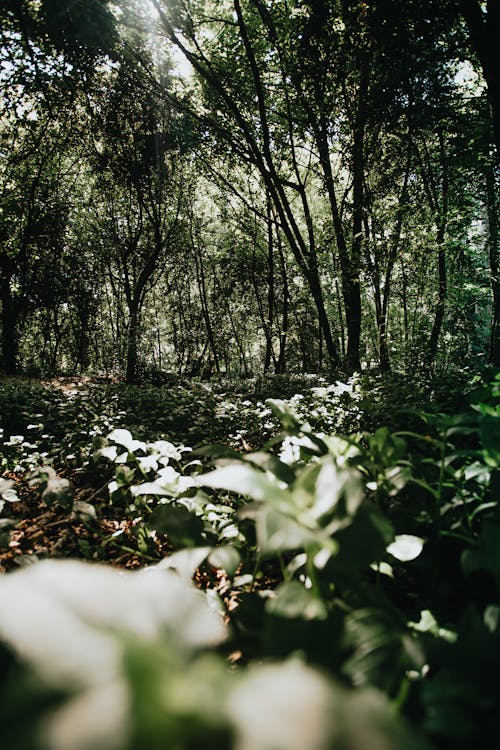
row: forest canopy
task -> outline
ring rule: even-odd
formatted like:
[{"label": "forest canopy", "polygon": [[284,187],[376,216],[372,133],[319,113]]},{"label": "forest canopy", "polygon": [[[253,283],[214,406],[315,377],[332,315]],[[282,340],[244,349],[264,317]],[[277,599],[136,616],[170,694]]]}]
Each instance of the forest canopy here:
[{"label": "forest canopy", "polygon": [[352,372],[368,367],[446,371],[462,361],[487,360],[499,365],[498,212],[499,83],[494,47],[499,23],[496,3],[458,2],[281,2],[187,2],[77,0],[71,3],[22,1],[2,4],[0,246],[2,366],[4,372],[116,374],[133,382],[149,371],[162,370],[189,376],[244,375],[266,372]]}]

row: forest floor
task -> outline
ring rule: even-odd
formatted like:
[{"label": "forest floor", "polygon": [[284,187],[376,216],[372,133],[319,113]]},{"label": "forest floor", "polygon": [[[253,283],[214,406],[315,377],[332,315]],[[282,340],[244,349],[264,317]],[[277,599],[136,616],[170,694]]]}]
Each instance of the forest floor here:
[{"label": "forest floor", "polygon": [[[268,658],[289,669],[288,656],[299,654],[332,678],[332,685],[370,686],[386,694],[387,706],[405,695],[400,711],[415,725],[410,730],[437,739],[436,748],[480,746],[488,733],[500,738],[498,676],[500,660],[500,606],[498,594],[500,527],[497,493],[500,470],[500,374],[489,382],[412,381],[409,377],[366,374],[344,382],[295,377],[205,383],[180,381],[134,386],[88,378],[0,379],[0,577],[9,589],[44,575],[56,589],[65,570],[70,571],[68,605],[81,594],[73,576],[113,576],[132,583],[143,574],[119,575],[108,568],[133,571],[148,567],[153,579],[164,568],[178,572],[165,580],[192,579],[227,625],[231,634],[220,652],[206,651],[220,661],[223,680],[228,676],[227,666],[260,665]],[[152,676],[143,666],[129,678],[138,696]],[[457,725],[466,740],[458,745],[449,730]],[[152,654],[155,669],[167,652],[163,646]],[[194,672],[187,692],[194,695],[201,679]],[[380,745],[389,749],[414,746],[397,741]],[[352,691],[353,700],[364,700],[364,687]],[[20,607],[18,618],[38,623]],[[107,618],[108,592],[99,604]],[[164,705],[156,707],[152,721],[163,716]],[[172,674],[170,661],[159,682]],[[164,746],[141,740],[137,747]]]},{"label": "forest floor", "polygon": [[[88,465],[88,457],[91,453],[92,422],[104,422],[108,429],[124,422],[125,412],[116,409],[117,392],[124,395],[125,409],[131,392],[133,415],[142,437],[156,436],[159,431],[151,426],[154,422],[154,412],[168,412],[174,425],[167,436],[178,444],[186,439],[186,431],[180,421],[186,412],[186,391],[198,404],[202,438],[196,437],[193,442],[211,442],[212,432],[220,442],[221,428],[215,431],[210,386],[196,383],[178,386],[173,402],[158,409],[166,388],[147,386],[154,400],[149,408],[147,398],[137,406],[135,399],[141,387],[127,386],[114,377],[61,376],[37,380],[21,377],[3,378],[0,383],[0,428],[4,427],[3,479],[12,482],[19,501],[9,502],[9,518],[12,522],[8,543],[0,551],[0,573],[29,565],[40,559],[75,558],[98,561],[125,569],[132,570],[156,563],[174,550],[165,536],[152,534],[147,553],[138,549],[137,526],[142,524],[142,518],[124,518],[123,509],[110,503],[108,486],[111,476]],[[67,480],[71,489],[73,510],[59,503],[48,505],[33,473],[32,450],[41,447],[31,442],[8,448],[12,435],[20,433],[22,438],[33,427],[40,437],[40,444],[50,443],[48,463],[56,468],[58,479]],[[73,454],[67,462],[63,454],[75,450],[75,446],[83,448],[85,467],[75,463]],[[208,582],[204,576],[198,576],[199,586],[218,585],[218,580]],[[250,450],[250,444],[239,435],[237,448]],[[93,514],[75,512],[74,508],[91,505]],[[234,424],[224,416],[223,431],[230,432]],[[245,400],[246,412],[252,412],[254,405]],[[207,396],[206,403],[199,402],[200,392]],[[0,442],[0,467],[2,463],[2,446]],[[187,421],[194,422],[192,412]]]},{"label": "forest floor", "polygon": [[[47,506],[36,486],[32,487],[20,477],[7,472],[3,478],[14,480],[19,502],[11,503],[12,517],[16,524],[6,551],[0,553],[0,573],[42,558],[80,558],[97,557],[101,561],[128,569],[135,569],[153,561],[133,549],[135,541],[132,531],[132,520],[122,518],[119,510],[109,505],[104,488],[98,499],[92,487],[81,487],[74,492],[75,501],[94,502],[101,499],[99,518],[83,522],[81,517],[59,505]],[[73,487],[77,486],[80,477],[73,471],[58,473],[69,480]],[[168,545],[156,539],[159,556],[168,552]],[[114,540],[119,533],[122,542],[118,544]],[[93,555],[92,550],[99,550]]]},{"label": "forest floor", "polygon": [[[176,444],[230,443],[239,451],[261,444],[278,431],[278,423],[269,421],[269,410],[261,409],[267,391],[271,396],[301,392],[301,396],[292,396],[307,412],[313,424],[316,408],[316,425],[322,429],[340,427],[347,432],[359,428],[359,394],[353,389],[325,387],[321,380],[294,376],[270,379],[266,382],[247,380],[231,385],[183,383],[166,386],[126,386],[113,377],[60,376],[36,381],[29,378],[4,378],[0,383],[0,427],[4,428],[3,478],[14,482],[19,501],[10,503],[10,516],[15,523],[6,549],[0,549],[0,573],[45,557],[68,557],[98,560],[131,570],[155,562],[172,551],[164,537],[152,538],[148,552],[138,550],[136,519],[124,518],[123,510],[110,504],[108,486],[111,476],[94,471],[88,460],[92,434],[103,434],[117,426],[126,426],[143,440],[165,435]],[[73,496],[73,507],[88,504],[99,511],[90,515],[71,511],[57,502],[48,506],[31,472],[38,454],[55,467],[58,478],[68,480]],[[10,445],[12,435],[23,438],[21,445]],[[404,392],[397,386],[399,399],[404,403]],[[386,411],[381,397],[380,412]],[[407,393],[414,393],[409,383]]]},{"label": "forest floor", "polygon": [[[70,482],[75,502],[99,504],[99,518],[78,515],[57,504],[48,507],[42,499],[38,485],[30,481],[31,471],[4,471],[2,477],[13,482],[19,501],[10,503],[11,516],[16,526],[11,532],[7,549],[0,551],[0,572],[12,570],[43,558],[97,558],[101,561],[127,569],[136,569],[152,561],[134,549],[133,520],[123,518],[122,514],[108,502],[107,482],[97,490],[76,467],[58,466],[58,477],[66,479]],[[41,389],[59,393],[66,399],[86,396],[90,387],[97,385],[117,385],[119,380],[110,377],[102,378],[83,376],[60,376],[42,379],[36,383]],[[13,387],[33,386],[33,378],[3,378],[3,384],[7,383]],[[170,551],[164,540],[155,540],[159,558]],[[121,543],[114,541],[119,534]]]}]

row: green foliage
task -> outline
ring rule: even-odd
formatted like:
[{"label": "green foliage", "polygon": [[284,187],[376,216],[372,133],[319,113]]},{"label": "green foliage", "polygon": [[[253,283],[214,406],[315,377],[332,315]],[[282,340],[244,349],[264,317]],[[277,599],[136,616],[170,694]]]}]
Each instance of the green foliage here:
[{"label": "green foliage", "polygon": [[[226,642],[227,632],[218,615],[211,610],[206,596],[170,572],[155,569],[131,574],[76,562],[56,561],[42,563],[0,580],[0,632],[24,658],[13,670],[11,685],[16,675],[32,688],[29,697],[35,706],[31,727],[41,729],[45,747],[83,747],[158,748],[170,745],[193,750],[200,747],[298,750],[303,747],[324,748],[348,746],[360,749],[375,738],[382,750],[424,748],[426,744],[411,736],[379,694],[367,689],[354,693],[297,659],[256,665],[246,670],[229,670],[223,657],[211,649]],[[36,736],[23,738],[25,750],[37,747]],[[15,595],[22,595],[23,615],[12,605]],[[35,639],[32,629],[36,627],[44,636]],[[39,722],[41,711],[47,721]],[[14,744],[22,736],[14,734]],[[13,684],[20,691],[19,680]]]},{"label": "green foliage", "polygon": [[[424,736],[440,747],[464,748],[500,738],[498,689],[500,600],[499,517],[497,503],[499,378],[470,391],[471,407],[461,415],[413,411],[414,430],[382,428],[343,435],[315,429],[296,412],[312,402],[311,419],[327,423],[336,409],[359,410],[364,398],[362,382],[322,387],[287,400],[268,400],[264,405],[282,425],[267,448],[255,450],[210,446],[196,453],[163,437],[145,440],[124,428],[105,429],[114,416],[125,417],[115,397],[106,417],[93,424],[93,456],[84,470],[106,478],[110,506],[131,524],[139,555],[155,565],[139,574],[120,574],[107,568],[76,563],[38,563],[0,580],[0,635],[17,655],[11,690],[23,692],[50,731],[49,747],[79,746],[75,723],[65,730],[64,715],[80,697],[93,713],[92,738],[80,741],[100,750],[108,746],[111,731],[122,748],[157,747],[174,742],[183,747],[272,748],[294,749],[307,743],[298,726],[325,727],[315,741],[319,750],[343,745],[366,748],[367,734],[380,736],[381,747],[426,747]],[[62,505],[62,513],[85,513],[69,495],[70,486],[47,464],[35,476],[42,500]],[[40,623],[41,611],[60,622],[53,643],[49,624],[43,642],[32,638],[28,623]],[[4,544],[13,525],[7,510],[17,501],[11,481],[2,480]],[[72,394],[67,412],[82,431],[82,406],[90,396]],[[226,393],[193,385],[192,393],[206,392],[211,407],[230,400]],[[413,740],[388,710],[388,700],[412,725]],[[49,405],[59,404],[59,420],[70,428],[59,400],[69,396],[47,390]],[[97,499],[89,523],[98,523],[107,500]],[[35,717],[26,748],[35,748],[39,735]],[[104,725],[96,705],[114,705]],[[66,662],[76,639],[82,661]],[[133,388],[124,387],[124,399],[145,397]],[[208,587],[204,595],[192,589],[192,578]],[[227,668],[227,656],[251,668]],[[339,711],[346,718],[340,725],[326,721]],[[118,388],[105,386],[102,404]],[[91,391],[95,407],[99,402],[100,386]],[[249,403],[248,410],[260,414],[263,405]],[[100,646],[109,655],[96,666]],[[183,403],[183,386],[172,390]],[[24,393],[28,405],[32,387],[28,384]]]},{"label": "green foliage", "polygon": [[[422,413],[423,432],[379,430],[346,438],[316,433],[282,402],[268,402],[287,428],[278,455],[263,452],[240,454],[221,453],[217,469],[194,476],[195,485],[211,489],[229,510],[228,521],[239,530],[229,550],[239,549],[237,576],[229,571],[228,587],[238,595],[238,605],[229,609],[234,644],[247,658],[287,656],[299,651],[309,660],[356,686],[371,685],[385,692],[430,735],[439,743],[452,741],[461,747],[499,733],[494,710],[499,693],[486,676],[486,686],[480,684],[480,674],[493,675],[500,650],[495,635],[498,624],[498,511],[494,491],[497,380],[491,387],[470,396],[475,408],[460,417]],[[487,668],[471,662],[472,655],[490,654],[491,662]],[[206,556],[206,546],[197,558],[224,567],[223,560]],[[197,543],[195,533],[190,540],[175,538],[182,547]],[[446,684],[454,685],[447,699]],[[180,494],[173,502],[185,502]]]}]

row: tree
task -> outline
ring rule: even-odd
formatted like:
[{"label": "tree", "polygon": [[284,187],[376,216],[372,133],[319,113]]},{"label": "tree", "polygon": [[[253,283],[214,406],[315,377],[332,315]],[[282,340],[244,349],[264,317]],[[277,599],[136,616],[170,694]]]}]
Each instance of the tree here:
[{"label": "tree", "polygon": [[496,160],[500,162],[500,68],[498,58],[498,41],[500,37],[500,4],[495,0],[489,0],[485,3],[475,0],[459,0],[458,7],[466,22],[469,30],[471,45],[479,60],[487,86],[489,103],[490,103],[493,128],[493,138],[496,148]]},{"label": "tree", "polygon": [[2,191],[0,195],[0,249],[2,345],[3,367],[9,375],[17,371],[18,329],[20,314],[25,313],[40,290],[46,297],[53,285],[46,287],[40,283],[41,267],[48,266],[54,274],[63,247],[68,215],[68,205],[64,198],[70,164],[67,152],[71,135],[71,126],[66,132],[53,124],[49,118],[19,122],[14,129],[4,118],[2,173]]},{"label": "tree", "polygon": [[[200,76],[205,86],[202,95],[210,109],[206,112],[206,107],[187,107],[203,126],[209,126],[215,134],[229,144],[234,153],[257,171],[272,201],[281,229],[286,237],[298,266],[306,280],[315,303],[332,366],[338,367],[340,362],[325,304],[318,264],[318,255],[310,202],[306,187],[311,172],[299,151],[302,145],[298,142],[300,123],[296,122],[290,109],[288,71],[282,67],[277,43],[270,52],[268,45],[272,32],[262,20],[260,4],[250,4],[248,18],[240,2],[236,1],[231,7],[225,6],[213,15],[212,29],[217,28],[218,36],[211,36],[211,42],[203,44],[197,37],[193,20],[184,6],[179,6],[170,18],[159,2],[155,2],[163,29],[169,38],[186,56]],[[176,31],[176,23],[190,46],[189,50]],[[284,98],[278,95],[280,85],[285,93]],[[279,101],[279,109],[270,103]],[[257,113],[253,102],[257,102]]]},{"label": "tree", "polygon": [[31,0],[6,0],[0,8],[2,73],[0,79],[2,98],[0,118],[2,161],[0,195],[0,254],[2,342],[3,367],[10,375],[17,370],[18,332],[19,317],[28,298],[28,287],[33,284],[40,258],[47,255],[57,257],[62,246],[68,211],[63,196],[62,185],[72,162],[66,154],[71,140],[78,129],[77,103],[79,93],[88,87],[98,60],[111,51],[116,40],[115,23],[105,0],[78,0],[70,3],[38,2]]},{"label": "tree", "polygon": [[181,170],[172,125],[173,116],[169,108],[160,103],[137,70],[130,63],[122,62],[115,76],[109,75],[106,95],[97,102],[94,112],[94,162],[97,176],[93,198],[95,205],[95,228],[101,237],[103,248],[102,258],[116,300],[123,294],[127,311],[126,337],[126,379],[133,383],[137,377],[138,355],[142,310],[147,295],[162,274],[172,245],[179,241],[180,216],[182,203]]},{"label": "tree", "polygon": [[[347,341],[344,364],[348,373],[360,368],[362,279],[369,203],[366,184],[378,143],[387,137],[391,127],[399,128],[418,97],[443,87],[452,74],[437,44],[448,32],[454,16],[444,12],[435,28],[429,26],[428,5],[417,14],[413,2],[408,9],[397,0],[371,6],[361,1],[339,2],[317,0],[308,4],[251,0],[220,3],[180,2],[168,5],[154,0],[162,31],[191,64],[200,83],[198,99],[189,88],[189,100],[178,96],[176,104],[189,110],[199,123],[243,162],[255,169],[273,206],[277,220],[313,298],[331,366],[339,367],[340,316],[334,316],[336,285],[324,288],[325,273],[339,267]],[[330,228],[329,267],[325,264],[325,234],[317,218],[327,207]],[[379,299],[379,329],[384,339],[384,301]],[[432,343],[438,339],[442,305],[440,301]],[[441,300],[445,289],[441,264]],[[408,50],[403,61],[399,50]]]}]

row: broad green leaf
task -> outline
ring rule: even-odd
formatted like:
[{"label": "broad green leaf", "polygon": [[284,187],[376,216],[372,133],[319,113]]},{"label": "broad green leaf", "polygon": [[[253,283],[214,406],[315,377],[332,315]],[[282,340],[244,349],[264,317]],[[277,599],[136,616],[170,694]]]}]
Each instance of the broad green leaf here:
[{"label": "broad green leaf", "polygon": [[285,463],[281,461],[273,454],[262,451],[263,452],[255,452],[248,454],[242,456],[243,460],[265,471],[268,471],[272,474],[279,480],[289,484],[293,481],[295,474],[293,470]]},{"label": "broad green leaf", "polygon": [[187,580],[191,580],[195,572],[212,551],[212,547],[194,547],[196,548],[185,549],[177,551],[171,554],[155,566],[160,569],[173,570],[181,577]]},{"label": "broad green leaf", "polygon": [[62,506],[69,508],[72,502],[73,497],[71,487],[69,481],[64,478],[54,478],[48,480],[45,489],[42,494],[42,499],[47,505],[51,505],[57,502]]},{"label": "broad green leaf", "polygon": [[138,440],[135,440],[129,430],[123,429],[115,429],[108,435],[108,439],[119,445],[121,445],[126,448],[128,452],[133,453],[139,449],[145,453],[147,449],[146,443]]},{"label": "broad green leaf", "polygon": [[484,450],[485,459],[488,465],[496,467],[500,465],[500,417],[498,414],[492,415],[486,414],[480,418],[480,435]]},{"label": "broad green leaf", "polygon": [[293,619],[316,620],[323,620],[327,618],[328,612],[325,603],[298,581],[289,581],[280,586],[276,592],[276,597],[268,600],[266,607],[267,612],[276,616]]},{"label": "broad green leaf", "polygon": [[232,577],[240,565],[241,559],[239,552],[232,546],[228,545],[224,545],[216,548],[211,552],[208,558],[208,562],[214,567],[223,569],[230,577]]},{"label": "broad green leaf", "polygon": [[257,540],[262,553],[272,553],[282,551],[302,549],[309,545],[318,543],[318,537],[315,532],[302,526],[291,518],[270,507],[264,507],[257,513],[256,522]]},{"label": "broad green leaf", "polygon": [[6,480],[0,477],[0,498],[7,502],[19,502],[19,498],[15,489],[14,488],[14,482],[11,480]]},{"label": "broad green leaf", "polygon": [[87,502],[80,500],[74,500],[72,508],[73,512],[79,515],[89,518],[96,519],[97,517],[95,506]]},{"label": "broad green leaf", "polygon": [[203,522],[200,517],[189,511],[185,506],[172,503],[170,504],[161,504],[156,507],[150,517],[148,522],[148,526],[159,533],[167,535],[170,541],[177,546],[188,547],[194,547],[200,544],[203,540]]},{"label": "broad green leaf", "polygon": [[163,484],[157,481],[152,482],[148,482],[132,486],[129,490],[134,497],[139,496],[149,495],[156,496],[167,496],[171,497],[174,493],[174,491],[166,488]]},{"label": "broad green leaf", "polygon": [[113,461],[117,458],[118,452],[116,445],[110,446],[109,445],[102,448],[97,451],[98,455],[108,459],[108,460]]},{"label": "broad green leaf", "polygon": [[290,499],[289,493],[281,487],[279,481],[274,478],[270,478],[260,471],[247,464],[239,463],[234,463],[214,470],[197,478],[199,483],[214,489],[221,489],[247,496],[258,502],[267,501],[273,502],[278,501],[288,503]]},{"label": "broad green leaf", "polygon": [[417,558],[420,554],[423,548],[424,540],[416,536],[402,534],[404,535],[397,535],[394,541],[387,548],[387,552],[400,561],[405,562],[411,561]]}]

